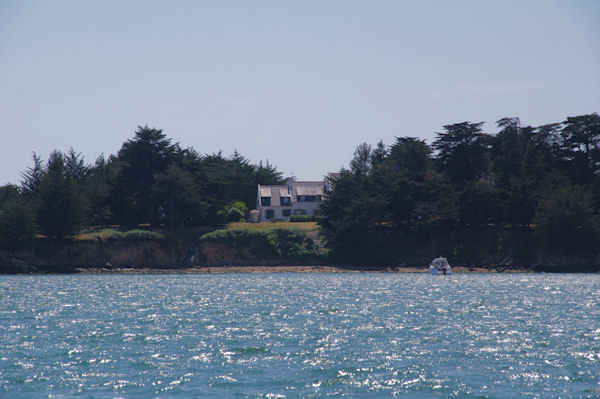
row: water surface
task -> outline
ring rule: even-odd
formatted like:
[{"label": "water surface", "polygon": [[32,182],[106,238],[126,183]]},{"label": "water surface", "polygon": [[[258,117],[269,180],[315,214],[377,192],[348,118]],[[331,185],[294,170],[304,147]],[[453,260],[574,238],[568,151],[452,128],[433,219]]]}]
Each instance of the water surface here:
[{"label": "water surface", "polygon": [[539,274],[434,276],[421,274],[226,274],[222,275],[116,275],[0,276],[0,397],[24,397],[224,397],[241,398],[360,397],[600,397],[600,276]]}]

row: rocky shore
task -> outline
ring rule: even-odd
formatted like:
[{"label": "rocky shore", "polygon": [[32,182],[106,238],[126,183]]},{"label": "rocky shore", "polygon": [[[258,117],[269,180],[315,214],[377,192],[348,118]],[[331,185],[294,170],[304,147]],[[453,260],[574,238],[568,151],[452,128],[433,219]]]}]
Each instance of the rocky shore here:
[{"label": "rocky shore", "polygon": [[[265,255],[252,249],[252,245],[232,247],[219,243],[203,241],[187,246],[163,240],[149,240],[75,241],[59,243],[39,240],[21,249],[8,249],[0,250],[0,273],[8,274],[25,273],[107,273],[124,274],[147,273],[253,273],[276,272],[407,272],[415,273],[426,272],[429,259],[423,258],[406,259],[394,265],[338,265],[320,258],[296,260],[271,254]],[[450,259],[456,273],[466,273],[547,272],[600,272],[600,256],[579,258],[543,257],[536,258],[530,264],[519,264],[513,258],[504,256],[501,260],[488,257],[482,262],[454,262]]]},{"label": "rocky shore", "polygon": [[[272,266],[256,266],[248,265],[246,266],[201,266],[181,268],[172,268],[168,269],[160,268],[130,268],[126,267],[108,268],[75,268],[75,273],[88,274],[202,274],[225,273],[363,273],[367,272],[374,273],[428,273],[428,268],[424,267],[420,268],[416,267],[387,267],[383,266],[379,267],[367,266],[335,266],[331,265],[317,266],[292,266],[288,265]],[[476,268],[456,267],[452,269],[457,273],[525,273],[534,271],[523,269],[510,269]]]}]

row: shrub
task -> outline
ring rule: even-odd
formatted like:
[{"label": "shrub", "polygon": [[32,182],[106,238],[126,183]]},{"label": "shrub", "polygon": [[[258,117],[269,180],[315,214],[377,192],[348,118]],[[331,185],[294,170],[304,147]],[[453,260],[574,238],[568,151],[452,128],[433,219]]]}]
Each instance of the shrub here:
[{"label": "shrub", "polygon": [[104,241],[115,240],[132,241],[155,240],[160,240],[165,239],[165,236],[159,232],[136,229],[123,232],[113,229],[107,229],[95,233],[79,234],[75,239],[82,240],[100,240]]},{"label": "shrub", "polygon": [[312,237],[303,230],[298,228],[276,228],[265,230],[255,230],[234,228],[232,229],[223,229],[208,233],[200,237],[200,241],[205,241],[218,243],[233,247],[250,247],[252,251],[258,255],[277,256],[290,259],[301,260],[313,257],[322,257],[326,256],[326,251],[316,246]]},{"label": "shrub", "polygon": [[224,206],[217,214],[222,220],[225,223],[237,222],[244,221],[246,216],[248,212],[248,208],[244,202],[239,201],[228,205]]}]

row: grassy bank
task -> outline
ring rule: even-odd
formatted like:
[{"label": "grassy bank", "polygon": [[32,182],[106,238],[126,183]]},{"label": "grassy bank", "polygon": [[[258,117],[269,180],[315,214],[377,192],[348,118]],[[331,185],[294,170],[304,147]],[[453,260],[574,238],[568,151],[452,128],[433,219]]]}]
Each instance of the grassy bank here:
[{"label": "grassy bank", "polygon": [[122,231],[115,229],[104,229],[97,231],[80,233],[73,237],[75,241],[98,241],[122,240],[126,241],[147,240],[161,240],[165,239],[165,234],[159,231],[155,231],[136,229],[126,231]]},{"label": "grassy bank", "polygon": [[310,222],[306,223],[265,223],[261,224],[235,223],[221,229],[202,235],[199,240],[201,244],[206,243],[218,244],[235,250],[244,249],[247,256],[261,258],[279,258],[284,261],[289,260],[295,261],[318,260],[323,261],[327,259],[328,251],[323,245],[318,236],[318,229],[315,223]]},{"label": "grassy bank", "polygon": [[252,223],[239,222],[235,223],[231,223],[226,226],[226,229],[234,229],[254,231],[267,231],[277,229],[290,229],[294,230],[297,229],[307,231],[318,231],[319,227],[316,222],[284,222],[262,223]]},{"label": "grassy bank", "polygon": [[233,223],[220,227],[201,227],[181,229],[137,229],[126,231],[107,229],[83,232],[69,239],[58,241],[39,237],[20,246],[0,247],[0,271],[13,272],[36,270],[43,271],[56,271],[60,267],[102,267],[107,264],[124,267],[149,268],[164,267],[174,269],[189,267],[229,267],[325,265],[374,270],[390,268],[424,268],[433,257],[440,255],[447,257],[453,266],[474,270],[480,269],[505,271],[512,270],[528,270],[554,272],[594,272],[600,270],[600,255],[581,253],[578,257],[542,252],[528,229],[510,228],[465,229],[443,235],[388,232],[365,237],[373,251],[362,251],[362,259],[342,257],[332,249],[325,247],[318,224],[311,222],[293,223],[287,222],[270,223]]}]

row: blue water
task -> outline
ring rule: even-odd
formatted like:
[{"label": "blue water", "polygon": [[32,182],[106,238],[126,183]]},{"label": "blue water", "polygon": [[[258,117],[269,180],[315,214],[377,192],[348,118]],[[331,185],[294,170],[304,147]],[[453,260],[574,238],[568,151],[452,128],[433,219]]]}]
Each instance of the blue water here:
[{"label": "blue water", "polygon": [[120,275],[0,276],[0,397],[14,398],[121,397],[230,397],[234,398],[377,397],[493,397],[600,397],[600,275],[473,275],[435,276],[419,274],[230,274],[226,275]]}]

